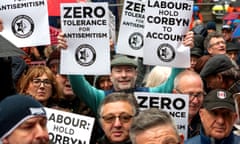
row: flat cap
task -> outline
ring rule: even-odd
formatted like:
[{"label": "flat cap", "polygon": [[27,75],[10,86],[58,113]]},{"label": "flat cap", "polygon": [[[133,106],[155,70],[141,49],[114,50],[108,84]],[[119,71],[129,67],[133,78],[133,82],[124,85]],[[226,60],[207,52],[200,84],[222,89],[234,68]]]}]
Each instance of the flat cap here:
[{"label": "flat cap", "polygon": [[240,49],[239,50],[239,45],[236,44],[231,42],[228,42],[226,45],[226,49],[227,53],[229,51],[239,51]]},{"label": "flat cap", "polygon": [[222,72],[231,68],[234,67],[234,66],[230,59],[224,54],[219,54],[217,55],[216,55],[210,58],[203,67],[200,73],[200,75],[203,79],[204,78],[210,75],[216,74],[220,72]]},{"label": "flat cap", "polygon": [[111,68],[115,66],[131,66],[136,68],[138,64],[137,65],[137,61],[132,58],[131,58],[127,56],[121,55],[117,55],[119,56],[115,56],[113,60],[111,62]]},{"label": "flat cap", "polygon": [[233,94],[223,89],[216,89],[211,91],[204,97],[203,106],[203,107],[207,109],[208,110],[212,110],[221,108],[225,108],[230,110],[234,112],[235,112],[235,105],[234,100],[232,95]]}]

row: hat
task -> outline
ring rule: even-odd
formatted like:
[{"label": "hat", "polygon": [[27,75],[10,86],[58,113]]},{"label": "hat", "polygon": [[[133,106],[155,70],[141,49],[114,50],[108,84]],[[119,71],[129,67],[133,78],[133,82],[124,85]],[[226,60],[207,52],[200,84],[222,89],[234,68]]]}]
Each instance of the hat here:
[{"label": "hat", "polygon": [[8,96],[0,102],[0,140],[4,139],[6,137],[10,134],[21,124],[26,120],[33,117],[38,116],[42,116],[46,117],[46,112],[41,104],[30,96],[22,95],[17,95]]},{"label": "hat", "polygon": [[234,66],[230,59],[224,54],[217,54],[219,55],[215,55],[208,60],[203,67],[200,73],[201,77],[203,77],[203,78],[208,76],[214,74],[221,72],[222,72],[231,68],[234,67]]},{"label": "hat", "polygon": [[237,44],[230,42],[229,41],[226,45],[227,50],[226,48],[227,53],[229,51],[239,51],[240,50]]},{"label": "hat", "polygon": [[234,100],[232,95],[233,94],[225,90],[221,89],[216,89],[211,91],[204,97],[203,106],[203,107],[207,109],[208,110],[212,110],[220,108],[225,108],[235,112],[235,105]]},{"label": "hat", "polygon": [[111,68],[115,66],[131,66],[136,68],[137,66],[137,61],[132,58],[122,55],[118,55],[120,56],[116,56],[111,62]]},{"label": "hat", "polygon": [[216,30],[216,23],[213,21],[209,21],[206,26],[209,31],[209,29]]},{"label": "hat", "polygon": [[223,25],[222,28],[222,30],[226,30],[224,29],[228,30],[232,30],[232,27],[229,25]]},{"label": "hat", "polygon": [[197,57],[201,57],[203,53],[201,49],[196,47],[192,48],[190,50],[191,57],[192,55]]}]

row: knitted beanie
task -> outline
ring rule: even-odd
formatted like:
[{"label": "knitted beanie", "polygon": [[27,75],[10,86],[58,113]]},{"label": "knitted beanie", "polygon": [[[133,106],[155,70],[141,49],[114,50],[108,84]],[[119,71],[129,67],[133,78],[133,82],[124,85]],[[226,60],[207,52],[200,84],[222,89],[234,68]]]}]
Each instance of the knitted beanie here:
[{"label": "knitted beanie", "polygon": [[6,137],[12,133],[16,128],[26,120],[33,117],[37,116],[41,116],[46,117],[46,112],[41,104],[30,96],[20,95],[16,94],[16,95],[9,96],[7,97],[1,101],[0,102],[0,140],[4,139]]}]

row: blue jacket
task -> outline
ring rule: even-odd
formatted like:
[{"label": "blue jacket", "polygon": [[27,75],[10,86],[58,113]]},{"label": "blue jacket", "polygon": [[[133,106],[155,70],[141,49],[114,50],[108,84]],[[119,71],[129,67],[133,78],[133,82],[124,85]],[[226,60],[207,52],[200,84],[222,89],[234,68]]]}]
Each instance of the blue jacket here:
[{"label": "blue jacket", "polygon": [[184,144],[240,144],[240,136],[234,135],[232,131],[229,136],[221,140],[216,140],[212,138],[208,137],[204,134],[203,130],[201,128],[200,135],[193,137],[185,141]]}]

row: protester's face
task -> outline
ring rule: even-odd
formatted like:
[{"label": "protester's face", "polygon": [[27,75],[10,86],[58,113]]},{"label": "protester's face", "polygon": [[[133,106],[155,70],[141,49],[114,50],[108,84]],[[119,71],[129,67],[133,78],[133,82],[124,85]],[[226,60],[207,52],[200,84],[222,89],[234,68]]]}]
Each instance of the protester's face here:
[{"label": "protester's face", "polygon": [[226,52],[226,45],[225,40],[221,37],[213,37],[209,42],[209,46],[208,50],[209,54],[213,55],[220,54],[225,54]]},{"label": "protester's face", "polygon": [[179,82],[179,85],[177,90],[175,90],[176,93],[187,94],[189,95],[189,118],[191,118],[195,116],[198,112],[200,108],[202,105],[204,97],[204,90],[203,83],[200,77],[190,75],[188,76],[189,75],[182,77]]},{"label": "protester's face", "polygon": [[26,93],[30,95],[34,98],[42,103],[46,103],[49,98],[51,97],[53,88],[52,83],[51,79],[50,81],[46,74],[41,75],[43,76],[33,78],[29,84],[28,89],[27,87]]},{"label": "protester's face", "polygon": [[9,136],[4,139],[3,140],[3,144],[49,144],[49,138],[47,128],[47,121],[46,117],[37,116],[35,117],[28,119],[25,121],[12,132]]},{"label": "protester's face", "polygon": [[204,129],[206,135],[217,139],[222,139],[228,136],[229,136],[230,133],[233,127],[233,125],[237,117],[236,113],[235,113],[228,109],[222,108],[217,109],[209,111],[203,108],[204,109],[200,109],[200,113],[199,111],[200,116]]},{"label": "protester's face", "polygon": [[232,31],[230,30],[224,29],[223,31],[222,29],[222,34],[224,38],[226,41],[230,41],[232,37]]},{"label": "protester's face", "polygon": [[111,81],[109,76],[101,76],[99,79],[99,85],[100,89],[106,90],[110,90],[111,89],[113,85]]},{"label": "protester's face", "polygon": [[136,144],[183,144],[183,139],[180,139],[183,137],[179,137],[172,127],[171,125],[162,125],[160,126],[156,126],[148,129],[140,133],[136,134],[136,136],[135,138]]},{"label": "protester's face", "polygon": [[62,90],[65,97],[66,98],[72,98],[74,95],[74,93],[71,86],[70,82],[67,78],[67,76],[59,74],[56,75],[56,80],[59,85],[60,90]]},{"label": "protester's face", "polygon": [[132,88],[134,88],[137,76],[137,71],[134,67],[130,66],[116,66],[112,68],[111,75],[110,77],[113,84],[115,90],[117,91],[124,90]]},{"label": "protester's face", "polygon": [[236,61],[237,61],[238,57],[238,51],[229,51],[228,50],[227,55],[231,60]]},{"label": "protester's face", "polygon": [[100,121],[103,129],[108,139],[112,142],[121,142],[127,140],[129,137],[129,131],[132,121],[132,116],[134,115],[132,106],[127,102],[123,101],[116,101],[118,102],[114,102],[106,104],[102,107],[102,109]]}]

